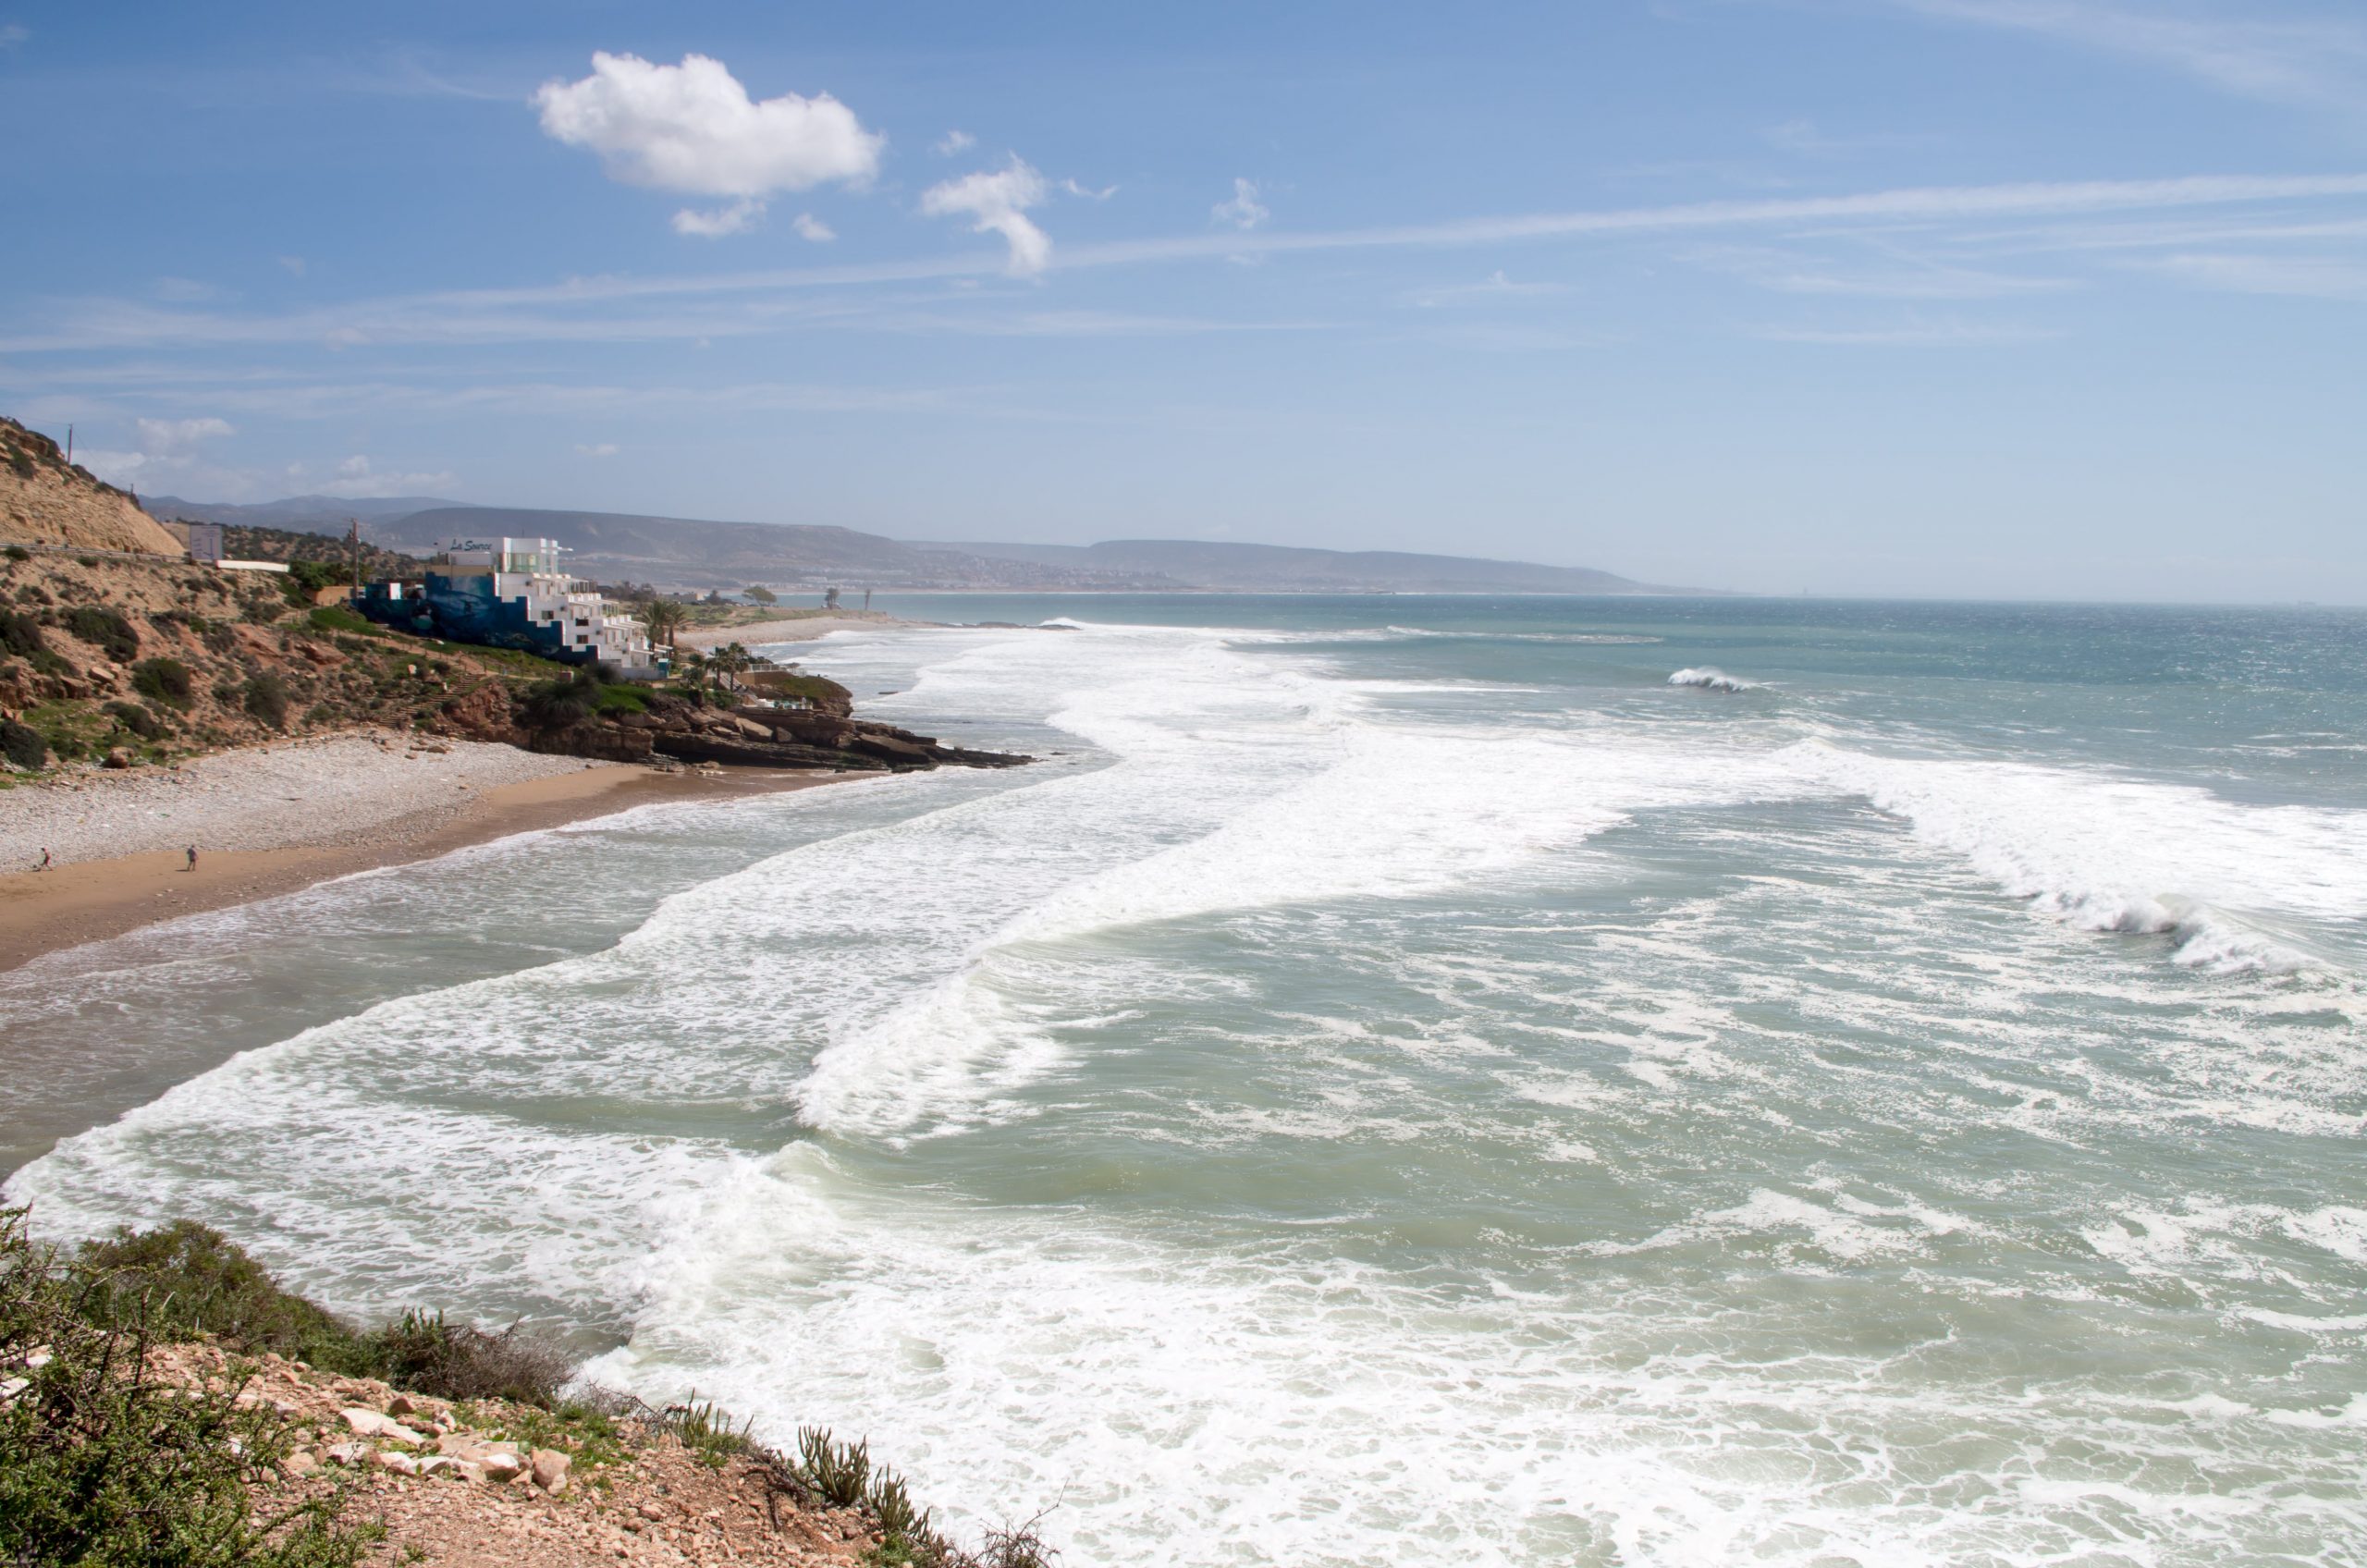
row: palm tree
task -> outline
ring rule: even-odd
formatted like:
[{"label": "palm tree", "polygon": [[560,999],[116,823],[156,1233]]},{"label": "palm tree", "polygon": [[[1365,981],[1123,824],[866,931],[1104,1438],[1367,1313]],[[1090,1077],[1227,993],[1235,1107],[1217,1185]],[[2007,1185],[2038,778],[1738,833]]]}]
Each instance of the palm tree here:
[{"label": "palm tree", "polygon": [[684,622],[684,607],[677,601],[660,598],[653,600],[640,607],[641,618],[654,645],[672,646],[677,633]]}]

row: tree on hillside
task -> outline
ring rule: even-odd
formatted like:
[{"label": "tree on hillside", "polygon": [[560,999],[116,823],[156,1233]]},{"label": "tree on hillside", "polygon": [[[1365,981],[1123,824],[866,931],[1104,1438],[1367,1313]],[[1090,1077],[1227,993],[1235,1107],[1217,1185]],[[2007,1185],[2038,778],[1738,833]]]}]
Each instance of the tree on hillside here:
[{"label": "tree on hillside", "polygon": [[751,585],[746,592],[746,596],[752,601],[759,605],[769,606],[778,604],[778,596],[767,587],[760,585]]}]

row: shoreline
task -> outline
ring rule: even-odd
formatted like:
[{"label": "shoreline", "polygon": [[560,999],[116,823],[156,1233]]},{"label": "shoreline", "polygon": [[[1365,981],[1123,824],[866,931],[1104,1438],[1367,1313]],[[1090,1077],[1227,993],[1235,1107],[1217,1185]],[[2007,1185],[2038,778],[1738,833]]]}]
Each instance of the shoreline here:
[{"label": "shoreline", "polygon": [[739,774],[667,773],[628,765],[584,765],[567,758],[574,768],[475,790],[461,803],[355,824],[325,842],[284,843],[247,850],[202,850],[194,874],[177,851],[147,851],[56,864],[45,871],[18,870],[0,875],[0,973],[11,972],[46,954],[118,937],[152,924],[278,896],[340,876],[435,858],[459,849],[667,801],[719,798],[814,787],[858,775],[826,773]]},{"label": "shoreline", "polygon": [[816,641],[837,631],[926,628],[937,623],[906,619],[880,611],[847,611],[841,610],[717,628],[684,628],[672,638],[675,647],[705,650],[738,643],[750,645]]}]

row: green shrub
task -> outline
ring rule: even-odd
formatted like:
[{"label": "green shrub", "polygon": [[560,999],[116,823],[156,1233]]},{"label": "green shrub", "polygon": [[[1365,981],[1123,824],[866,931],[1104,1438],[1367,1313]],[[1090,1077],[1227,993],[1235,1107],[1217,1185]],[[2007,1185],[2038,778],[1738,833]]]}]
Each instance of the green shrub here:
[{"label": "green shrub", "polygon": [[372,622],[356,611],[343,606],[319,606],[311,610],[309,619],[311,626],[317,631],[363,633],[374,630]]},{"label": "green shrub", "polygon": [[18,611],[0,610],[0,650],[38,661],[39,656],[48,651],[41,626],[32,616]]},{"label": "green shrub", "polygon": [[91,556],[80,556],[76,557],[77,564],[87,570],[95,570],[100,564],[98,557]]},{"label": "green shrub", "polygon": [[133,686],[141,695],[174,707],[186,707],[193,693],[191,675],[187,666],[171,657],[158,656],[140,661],[133,668]]},{"label": "green shrub", "polygon": [[276,729],[286,729],[290,694],[286,682],[280,676],[269,671],[261,671],[250,676],[241,689],[241,704],[245,712],[260,721]]},{"label": "green shrub", "polygon": [[0,1375],[15,1390],[0,1405],[0,1561],[14,1564],[87,1564],[98,1568],[337,1568],[355,1564],[384,1531],[342,1525],[337,1493],[264,1513],[251,1501],[248,1485],[269,1477],[294,1447],[292,1425],[265,1403],[239,1404],[239,1385],[212,1390],[166,1385],[148,1366],[146,1316],[136,1295],[116,1301],[125,1316],[86,1314],[89,1294],[77,1272],[26,1235],[23,1209],[0,1211]]},{"label": "green shrub", "polygon": [[37,464],[31,455],[21,449],[12,449],[9,456],[9,465],[20,479],[31,480],[39,473]]},{"label": "green shrub", "polygon": [[0,719],[0,753],[5,753],[7,761],[29,771],[38,770],[46,766],[48,759],[48,745],[43,735],[32,728],[10,719]]},{"label": "green shrub", "polygon": [[137,656],[139,646],[138,637],[129,621],[120,613],[92,606],[78,606],[66,614],[66,628],[74,636],[99,648],[112,660],[119,664],[128,663]]},{"label": "green shrub", "polygon": [[349,580],[349,569],[316,560],[290,560],[288,572],[278,580],[281,591],[288,603],[299,606],[310,604],[320,590],[346,583]]},{"label": "green shrub", "polygon": [[459,1401],[496,1399],[549,1408],[573,1372],[571,1364],[559,1348],[522,1333],[518,1323],[497,1333],[448,1322],[441,1313],[429,1314],[414,1310],[363,1341],[374,1374],[392,1384],[440,1398]]},{"label": "green shrub", "polygon": [[20,545],[11,544],[6,546],[4,553],[6,558],[12,562],[22,563],[31,560],[31,553]]},{"label": "green shrub", "polygon": [[130,703],[114,702],[106,704],[104,711],[117,719],[123,728],[143,741],[154,741],[168,733],[168,729],[159,717],[147,708]]},{"label": "green shrub", "polygon": [[184,1219],[143,1232],[122,1228],[113,1237],[87,1244],[77,1256],[73,1268],[89,1293],[90,1310],[107,1322],[129,1323],[142,1313],[148,1332],[169,1341],[210,1334],[241,1352],[276,1354],[355,1375],[372,1370],[374,1356],[364,1337],[315,1304],[279,1288],[260,1265],[217,1231]]},{"label": "green shrub", "polygon": [[604,686],[595,668],[583,668],[568,676],[544,682],[529,690],[520,704],[521,720],[530,731],[543,735],[556,734],[587,721],[600,708]]}]

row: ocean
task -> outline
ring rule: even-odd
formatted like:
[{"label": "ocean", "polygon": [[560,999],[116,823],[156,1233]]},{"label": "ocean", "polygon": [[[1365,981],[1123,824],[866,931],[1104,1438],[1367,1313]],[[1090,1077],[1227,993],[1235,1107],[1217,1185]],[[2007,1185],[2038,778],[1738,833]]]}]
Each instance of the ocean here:
[{"label": "ocean", "polygon": [[718,1401],[778,1439],[810,1423],[869,1439],[959,1534],[1037,1513],[1073,1568],[1096,1564],[2339,1565],[2367,1556],[2367,612],[1746,600],[973,596],[882,599],[900,614],[1027,627],[842,633],[791,655],[855,689],[865,715],[1041,762],[636,811],[154,928],[0,976],[0,1022],[24,1071],[0,1096],[19,1168],[6,1190],[61,1234],[186,1214],[220,1225],[301,1291],[366,1317],[423,1304],[569,1336],[604,1383]]}]

